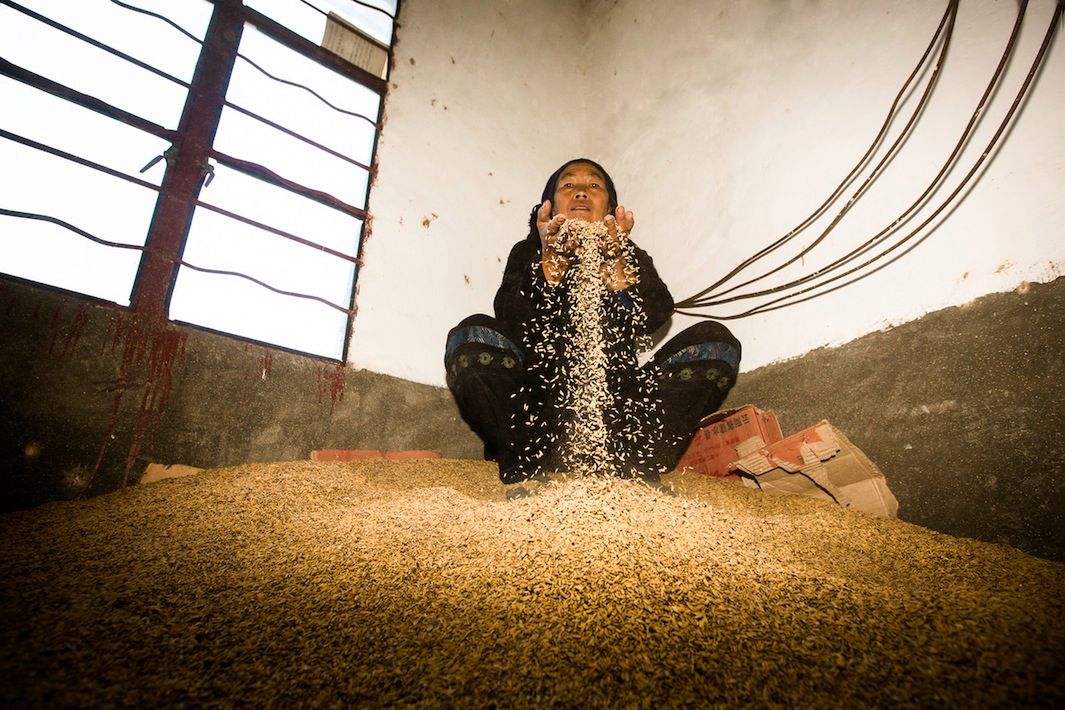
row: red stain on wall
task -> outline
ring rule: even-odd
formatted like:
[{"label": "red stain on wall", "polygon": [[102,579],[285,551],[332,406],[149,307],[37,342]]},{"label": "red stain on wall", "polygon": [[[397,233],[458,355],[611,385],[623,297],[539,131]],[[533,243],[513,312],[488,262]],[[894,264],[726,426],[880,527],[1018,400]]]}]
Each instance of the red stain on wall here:
[{"label": "red stain on wall", "polygon": [[115,430],[132,371],[143,369],[144,379],[142,393],[134,425],[134,430],[126,462],[123,483],[127,485],[129,476],[146,434],[154,438],[169,399],[173,380],[173,366],[183,364],[187,336],[165,321],[132,314],[115,317],[112,321],[114,332],[111,349],[114,354],[121,346],[121,355],[119,373],[115,386],[115,394],[111,420],[94,469],[94,474],[99,468]]},{"label": "red stain on wall", "polygon": [[318,402],[322,401],[328,391],[331,399],[331,413],[333,413],[338,402],[343,400],[346,378],[346,365],[342,362],[331,366],[322,364],[317,367],[315,373],[318,392]]},{"label": "red stain on wall", "polygon": [[254,345],[248,342],[244,343],[243,352],[248,353],[253,352],[252,348],[261,354],[257,363],[250,358],[245,361],[241,376],[245,380],[264,380],[272,374],[274,351],[265,347]]},{"label": "red stain on wall", "polygon": [[[72,356],[89,321],[90,304],[83,302],[78,305],[71,324],[60,339],[59,328],[57,324],[57,318],[53,317],[53,327],[49,350],[49,356],[54,356],[60,359]],[[62,340],[61,349],[56,353],[57,344]],[[57,308],[56,316],[60,313]]]}]

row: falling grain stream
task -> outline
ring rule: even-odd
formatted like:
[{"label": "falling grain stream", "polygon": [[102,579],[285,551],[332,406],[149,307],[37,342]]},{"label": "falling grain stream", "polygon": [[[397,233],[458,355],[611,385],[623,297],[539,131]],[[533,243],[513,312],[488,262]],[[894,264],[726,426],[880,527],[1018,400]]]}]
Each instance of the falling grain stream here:
[{"label": "falling grain stream", "polygon": [[663,488],[598,476],[525,485],[506,494],[491,463],[437,460],[246,465],[140,486],[89,500],[60,503],[0,516],[0,662],[5,706],[229,704],[271,705],[586,706],[802,705],[807,706],[1061,706],[1065,698],[1065,566],[1000,546],[947,536],[894,520],[875,518],[809,499],[768,497],[733,483],[680,472],[664,477]]}]

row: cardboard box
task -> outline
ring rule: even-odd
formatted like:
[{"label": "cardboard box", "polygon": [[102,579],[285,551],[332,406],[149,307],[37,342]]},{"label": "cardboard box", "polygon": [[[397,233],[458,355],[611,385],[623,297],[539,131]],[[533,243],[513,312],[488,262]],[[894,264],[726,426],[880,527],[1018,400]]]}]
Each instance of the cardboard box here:
[{"label": "cardboard box", "polygon": [[719,411],[703,419],[700,423],[700,427],[689,447],[676,466],[678,470],[688,469],[718,477],[727,476],[734,467],[733,463],[750,452],[783,439],[780,427],[773,412],[760,410],[750,404],[739,408]]},{"label": "cardboard box", "polygon": [[744,473],[744,484],[770,494],[790,494],[832,500],[845,507],[884,517],[897,517],[898,503],[888,487],[886,478],[877,466],[840,431],[823,419],[819,424],[807,428],[780,441],[749,451],[735,463],[735,468]]}]

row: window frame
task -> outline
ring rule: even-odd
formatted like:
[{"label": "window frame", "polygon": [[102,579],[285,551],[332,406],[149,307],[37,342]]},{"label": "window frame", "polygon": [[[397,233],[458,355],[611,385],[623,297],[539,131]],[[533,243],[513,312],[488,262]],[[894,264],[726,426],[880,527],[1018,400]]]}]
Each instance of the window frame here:
[{"label": "window frame", "polygon": [[[268,171],[248,169],[248,164],[229,163],[213,147],[244,28],[249,24],[273,41],[370,90],[379,96],[369,163],[366,201],[367,207],[377,168],[377,152],[389,80],[375,76],[238,0],[208,0],[213,8],[176,129],[170,130],[10,63],[0,69],[1,74],[170,142],[164,175],[158,188],[139,181],[158,193],[141,256],[131,289],[130,305],[109,304],[152,320],[169,321],[169,305],[174,289],[202,187],[210,172],[211,160],[240,170],[251,177],[309,199],[329,205],[331,196],[291,183]],[[373,220],[367,210],[344,204],[341,211],[361,221],[354,257],[338,254],[353,263],[349,302],[345,305],[346,325],[339,362],[347,362],[353,331],[358,278],[361,271],[363,248]],[[177,320],[186,326],[215,332],[236,339],[333,361],[338,360],[327,355],[313,354]],[[393,68],[395,35],[401,0],[397,0],[388,52],[388,73]],[[112,48],[76,33],[67,32],[106,51],[115,52]],[[88,162],[89,166],[128,180],[132,178]],[[101,299],[57,287],[52,287],[94,302]],[[29,10],[26,14],[55,26],[54,22]],[[59,150],[60,156],[79,163],[84,160]],[[143,69],[152,70],[150,66],[125,56]],[[39,143],[33,147],[55,153]],[[20,277],[3,274],[21,281]]]}]

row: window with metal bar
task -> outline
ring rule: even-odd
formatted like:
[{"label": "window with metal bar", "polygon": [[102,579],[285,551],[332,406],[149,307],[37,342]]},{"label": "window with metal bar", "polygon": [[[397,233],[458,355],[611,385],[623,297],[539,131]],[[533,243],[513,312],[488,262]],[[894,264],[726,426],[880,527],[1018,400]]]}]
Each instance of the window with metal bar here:
[{"label": "window with metal bar", "polygon": [[379,52],[391,42],[397,0],[182,0],[97,0],[75,3],[0,0],[0,101],[9,108],[0,119],[0,225],[0,272],[131,306],[136,311],[316,355],[344,358],[385,81]]}]

